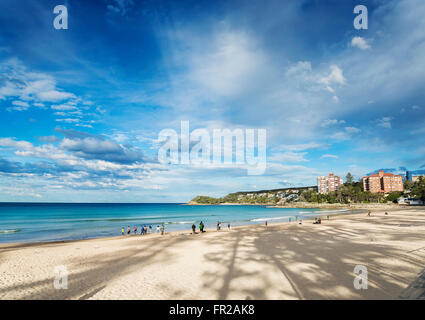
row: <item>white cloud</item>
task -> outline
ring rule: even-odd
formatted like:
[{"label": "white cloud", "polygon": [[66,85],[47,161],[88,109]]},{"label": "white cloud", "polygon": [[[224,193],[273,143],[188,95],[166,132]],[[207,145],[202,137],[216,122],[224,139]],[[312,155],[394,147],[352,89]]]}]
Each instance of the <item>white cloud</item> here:
[{"label": "white cloud", "polygon": [[345,130],[350,133],[357,133],[361,131],[361,130],[355,127],[345,127]]},{"label": "white cloud", "polygon": [[56,102],[76,97],[73,93],[67,92],[57,88],[55,80],[50,76],[46,74],[27,71],[24,65],[17,59],[11,59],[3,61],[0,65],[0,72],[7,75],[6,79],[2,84],[0,81],[0,99],[18,98],[22,101],[33,101],[41,106],[41,102]]},{"label": "white cloud", "polygon": [[117,14],[119,14],[123,16],[127,14],[131,9],[131,7],[134,3],[133,0],[113,0],[108,4],[107,5],[107,10],[112,13]]},{"label": "white cloud", "polygon": [[23,111],[27,110],[30,106],[27,102],[23,101],[16,100],[12,102],[13,107],[11,107],[7,108],[7,111]]},{"label": "white cloud", "polygon": [[236,94],[243,90],[247,80],[253,77],[257,74],[264,63],[265,58],[259,48],[256,46],[254,41],[245,34],[240,32],[222,32],[212,39],[212,43],[206,51],[201,54],[191,55],[192,73],[188,76],[216,94],[228,96]]},{"label": "white cloud", "polygon": [[[337,84],[341,85],[345,84],[345,79],[343,75],[343,71],[336,65],[332,65],[330,66],[331,72],[326,76],[324,76],[319,79],[318,82],[324,84],[328,86],[332,84]],[[333,92],[333,88],[330,88],[329,91]]]},{"label": "white cloud", "polygon": [[61,104],[59,105],[51,105],[51,109],[56,110],[63,110],[61,111],[68,110],[74,110],[78,108],[73,105],[67,104]]},{"label": "white cloud", "polygon": [[25,107],[29,107],[29,104],[28,103],[23,101],[18,101],[16,100],[12,102],[13,105],[18,106]]},{"label": "white cloud", "polygon": [[320,143],[312,142],[303,144],[283,145],[280,145],[272,149],[276,150],[280,150],[295,151],[300,151],[312,149],[317,149],[328,148],[329,146],[330,145]]},{"label": "white cloud", "polygon": [[357,37],[353,37],[351,42],[351,46],[356,47],[357,47],[362,50],[370,49],[372,47],[367,43],[366,39],[362,38],[363,37],[355,36]]},{"label": "white cloud", "polygon": [[54,102],[62,101],[66,99],[73,98],[75,98],[75,95],[71,93],[64,92],[56,90],[49,90],[51,91],[46,91],[40,92],[37,94],[39,98],[41,101]]},{"label": "white cloud", "polygon": [[320,157],[324,159],[328,158],[332,158],[337,159],[338,157],[338,156],[330,154],[325,154]]},{"label": "white cloud", "polygon": [[392,126],[391,122],[393,118],[389,117],[384,117],[382,118],[377,120],[377,125],[384,128],[391,129],[392,127]]},{"label": "white cloud", "polygon": [[287,152],[283,153],[277,153],[273,154],[267,158],[268,161],[281,162],[305,162],[309,161],[304,156],[308,153],[306,152],[301,152],[299,153],[295,152]]},{"label": "white cloud", "polygon": [[344,124],[346,123],[345,120],[329,119],[325,119],[327,120],[323,120],[321,124],[321,127],[326,127],[339,124]]},{"label": "white cloud", "polygon": [[351,135],[349,133],[341,131],[335,133],[330,137],[333,139],[340,141],[350,140],[351,139]]},{"label": "white cloud", "polygon": [[65,118],[63,119],[56,119],[57,122],[74,123],[78,123],[80,120],[81,119],[73,118]]}]

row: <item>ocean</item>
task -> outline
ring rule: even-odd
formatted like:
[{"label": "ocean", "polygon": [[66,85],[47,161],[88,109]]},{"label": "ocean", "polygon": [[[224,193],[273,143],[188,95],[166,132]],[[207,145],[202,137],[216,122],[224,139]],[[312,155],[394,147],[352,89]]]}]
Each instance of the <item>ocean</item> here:
[{"label": "ocean", "polygon": [[115,236],[121,235],[121,228],[130,226],[133,234],[133,227],[137,225],[139,234],[141,225],[151,225],[153,232],[156,232],[156,227],[164,223],[166,231],[175,231],[190,232],[194,222],[198,230],[200,221],[204,222],[206,228],[215,228],[217,221],[222,222],[222,228],[227,228],[228,222],[233,226],[259,224],[278,222],[294,221],[295,217],[305,220],[320,215],[348,213],[353,211],[347,210],[276,208],[269,208],[265,206],[233,205],[201,206],[190,206],[179,204],[153,204],[145,203],[141,204],[81,203],[0,203],[0,243],[21,242],[40,242],[84,239]]}]

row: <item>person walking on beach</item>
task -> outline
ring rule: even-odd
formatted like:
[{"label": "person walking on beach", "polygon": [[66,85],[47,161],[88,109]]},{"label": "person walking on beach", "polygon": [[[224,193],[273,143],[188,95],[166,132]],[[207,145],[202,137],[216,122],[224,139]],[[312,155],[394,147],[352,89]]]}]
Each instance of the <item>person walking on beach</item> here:
[{"label": "person walking on beach", "polygon": [[192,234],[196,234],[196,228],[195,224],[192,224]]},{"label": "person walking on beach", "polygon": [[230,223],[228,223],[228,230],[230,230],[231,226],[230,227]]},{"label": "person walking on beach", "polygon": [[137,226],[134,226],[134,233],[136,236],[137,232]]},{"label": "person walking on beach", "polygon": [[220,224],[218,220],[217,225],[217,231],[221,230],[220,229]]},{"label": "person walking on beach", "polygon": [[131,229],[129,225],[127,229],[127,234],[130,235],[131,231]]},{"label": "person walking on beach", "polygon": [[161,229],[161,235],[164,235],[165,228],[164,224],[162,224]]},{"label": "person walking on beach", "polygon": [[158,224],[156,229],[157,233],[161,232],[160,231],[160,227]]},{"label": "person walking on beach", "polygon": [[144,229],[145,234],[149,233],[148,232],[147,226],[145,224]]},{"label": "person walking on beach", "polygon": [[265,224],[266,228],[268,224],[267,220],[266,219]]},{"label": "person walking on beach", "polygon": [[371,211],[368,211],[368,214],[367,214],[369,218],[371,215]]},{"label": "person walking on beach", "polygon": [[202,234],[204,231],[204,225],[202,221],[200,223],[200,230]]}]

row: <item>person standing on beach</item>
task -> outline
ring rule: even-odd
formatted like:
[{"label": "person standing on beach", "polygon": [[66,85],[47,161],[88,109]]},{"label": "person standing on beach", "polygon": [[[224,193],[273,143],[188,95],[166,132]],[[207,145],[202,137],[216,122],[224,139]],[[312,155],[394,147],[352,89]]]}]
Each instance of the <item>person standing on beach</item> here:
[{"label": "person standing on beach", "polygon": [[137,232],[137,226],[134,226],[134,233],[136,236]]},{"label": "person standing on beach", "polygon": [[162,224],[161,229],[161,235],[164,235],[165,228],[164,224]]},{"label": "person standing on beach", "polygon": [[217,231],[219,231],[220,230],[219,221],[217,223]]},{"label": "person standing on beach", "polygon": [[228,223],[228,230],[230,230],[231,226],[230,227],[230,223]]},{"label": "person standing on beach", "polygon": [[192,234],[196,234],[196,228],[195,224],[192,224]]},{"label": "person standing on beach", "polygon": [[157,233],[161,232],[160,231],[160,227],[158,224],[156,229]]},{"label": "person standing on beach", "polygon": [[266,228],[268,224],[267,220],[266,219],[265,224]]},{"label": "person standing on beach", "polygon": [[122,227],[122,235],[124,235],[124,227]]},{"label": "person standing on beach", "polygon": [[130,235],[131,231],[131,229],[129,225],[127,229],[127,234]]},{"label": "person standing on beach", "polygon": [[149,225],[149,233],[153,234],[152,233],[152,225]]}]

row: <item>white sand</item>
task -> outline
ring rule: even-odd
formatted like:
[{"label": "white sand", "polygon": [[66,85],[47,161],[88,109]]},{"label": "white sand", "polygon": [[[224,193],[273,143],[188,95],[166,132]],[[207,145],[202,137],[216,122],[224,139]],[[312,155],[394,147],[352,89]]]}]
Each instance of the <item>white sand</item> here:
[{"label": "white sand", "polygon": [[[332,217],[330,221],[323,220],[322,225],[313,225],[310,220],[301,224],[272,224],[268,226],[244,227],[217,232],[209,230],[206,234],[190,235],[190,230],[183,236],[177,234],[122,237],[47,244],[17,244],[0,246],[0,299],[390,299],[397,298],[419,275],[425,264],[425,209],[390,211],[387,217],[380,211],[367,218],[366,214]],[[54,267],[64,265],[69,270],[68,289],[59,291],[53,287]],[[365,265],[368,269],[368,290],[356,290],[353,285],[355,275],[353,271],[356,264]],[[410,290],[404,293],[404,298],[413,298],[419,294]]]}]

